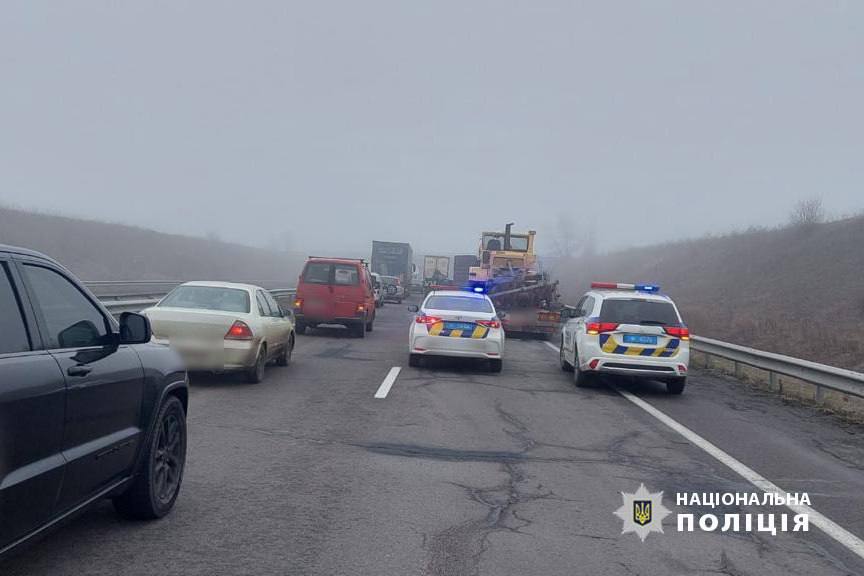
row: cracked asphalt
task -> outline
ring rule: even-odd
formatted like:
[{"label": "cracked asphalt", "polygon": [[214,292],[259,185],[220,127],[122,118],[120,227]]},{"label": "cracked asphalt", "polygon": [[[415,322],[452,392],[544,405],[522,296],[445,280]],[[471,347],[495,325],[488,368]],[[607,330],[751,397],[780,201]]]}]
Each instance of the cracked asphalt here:
[{"label": "cracked asphalt", "polygon": [[[158,523],[131,523],[118,519],[109,503],[91,510],[0,564],[2,575],[336,575],[453,576],[654,574],[803,575],[864,574],[864,562],[814,527],[807,534],[677,532],[674,513],[785,512],[755,508],[686,509],[675,504],[675,492],[753,492],[753,486],[608,387],[578,390],[557,366],[557,355],[541,342],[509,340],[502,374],[490,374],[472,363],[442,361],[421,369],[407,368],[407,309],[391,304],[381,310],[374,332],[363,340],[348,338],[338,329],[321,329],[299,339],[295,360],[288,368],[271,367],[263,384],[250,386],[231,376],[193,378],[189,427],[189,459],[182,493],[173,514]],[[794,406],[725,378],[696,372],[682,397],[667,397],[657,383],[618,383],[788,491],[808,491],[813,507],[859,537],[864,537],[864,430],[808,408]],[[613,513],[622,503],[620,491],[633,492],[641,483],[664,494],[664,504],[674,512],[664,523],[665,534],[650,534],[644,543],[632,534],[621,535],[621,522]],[[372,397],[391,366],[403,368],[387,399]]]}]

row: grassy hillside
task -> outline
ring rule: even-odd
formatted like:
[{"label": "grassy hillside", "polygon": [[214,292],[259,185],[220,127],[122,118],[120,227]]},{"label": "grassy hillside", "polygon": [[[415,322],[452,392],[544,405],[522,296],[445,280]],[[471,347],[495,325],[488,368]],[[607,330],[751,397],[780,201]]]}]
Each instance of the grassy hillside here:
[{"label": "grassy hillside", "polygon": [[294,286],[304,258],[298,255],[275,252],[201,238],[161,233],[141,228],[35,213],[0,207],[0,244],[9,244],[37,250],[57,259],[84,280],[226,280],[277,283]]},{"label": "grassy hillside", "polygon": [[677,302],[687,323],[696,334],[847,368],[864,372],[864,217],[856,217],[833,222],[743,233],[633,249],[591,258],[559,261],[554,267],[566,302],[574,302],[591,281],[656,282]]}]

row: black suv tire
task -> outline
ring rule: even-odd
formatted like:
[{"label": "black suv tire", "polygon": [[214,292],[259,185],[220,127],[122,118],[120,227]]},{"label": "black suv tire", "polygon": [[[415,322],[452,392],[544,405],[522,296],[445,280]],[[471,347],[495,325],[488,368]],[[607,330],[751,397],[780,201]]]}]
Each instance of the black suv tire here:
[{"label": "black suv tire", "polygon": [[[142,457],[141,469],[130,487],[122,494],[113,499],[115,508],[123,517],[146,520],[164,517],[173,507],[181,486],[186,456],[186,415],[181,401],[175,396],[169,396],[160,408],[155,421],[152,435]],[[160,477],[164,471],[165,478]]]}]

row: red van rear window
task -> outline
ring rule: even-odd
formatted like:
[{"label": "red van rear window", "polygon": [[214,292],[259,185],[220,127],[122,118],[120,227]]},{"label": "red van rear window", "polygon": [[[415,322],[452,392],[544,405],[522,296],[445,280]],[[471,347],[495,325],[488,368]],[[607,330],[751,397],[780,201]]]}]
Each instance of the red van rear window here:
[{"label": "red van rear window", "polygon": [[355,286],[359,284],[359,270],[358,266],[351,264],[333,264],[325,262],[311,262],[307,264],[303,274],[303,282],[311,284],[321,284],[325,285],[332,284],[342,286]]}]

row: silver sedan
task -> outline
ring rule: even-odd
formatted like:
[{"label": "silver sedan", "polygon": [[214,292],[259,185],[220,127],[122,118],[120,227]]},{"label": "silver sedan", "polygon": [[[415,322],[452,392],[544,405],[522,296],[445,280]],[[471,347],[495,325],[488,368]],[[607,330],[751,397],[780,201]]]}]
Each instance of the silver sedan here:
[{"label": "silver sedan", "polygon": [[143,312],[151,321],[154,342],[171,346],[184,358],[188,371],[204,371],[217,372],[244,371],[249,382],[257,383],[263,379],[265,366],[271,361],[281,366],[289,365],[295,342],[293,313],[284,311],[267,291],[254,285],[219,282],[189,282],[177,287],[154,306]]}]

